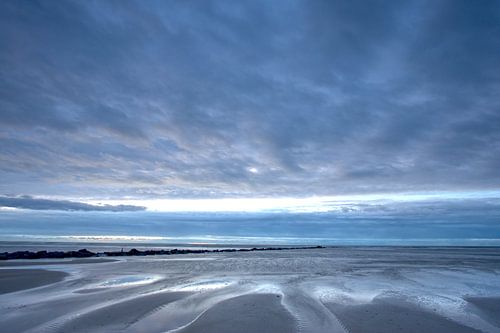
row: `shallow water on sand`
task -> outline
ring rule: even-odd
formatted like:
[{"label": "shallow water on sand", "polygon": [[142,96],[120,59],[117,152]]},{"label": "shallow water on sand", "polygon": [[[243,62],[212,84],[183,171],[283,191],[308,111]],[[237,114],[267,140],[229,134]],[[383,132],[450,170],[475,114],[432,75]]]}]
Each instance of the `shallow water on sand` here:
[{"label": "shallow water on sand", "polygon": [[[444,248],[344,247],[339,248],[231,253],[120,258],[117,262],[88,262],[76,264],[45,265],[44,269],[70,273],[62,281],[8,293],[1,295],[0,324],[3,332],[95,332],[112,331],[135,332],[386,332],[394,331],[415,332],[499,332],[500,272],[500,248]],[[33,275],[33,266],[16,266],[15,270],[30,269]],[[0,272],[10,270],[7,264]]]}]

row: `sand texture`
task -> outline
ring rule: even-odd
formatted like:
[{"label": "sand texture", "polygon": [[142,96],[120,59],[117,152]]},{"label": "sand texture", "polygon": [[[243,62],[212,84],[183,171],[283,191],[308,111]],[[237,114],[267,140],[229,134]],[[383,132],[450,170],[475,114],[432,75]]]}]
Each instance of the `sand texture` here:
[{"label": "sand texture", "polygon": [[420,308],[414,304],[402,302],[401,300],[392,298],[393,299],[375,300],[367,304],[355,305],[327,304],[327,306],[341,321],[349,332],[354,333],[370,332],[375,333],[397,332],[416,333],[431,333],[452,332],[456,333],[479,332],[478,330],[461,325],[435,313]]},{"label": "sand texture", "polygon": [[198,332],[209,333],[242,332],[305,333],[422,332],[426,333],[449,332],[455,333],[472,332],[500,333],[500,249],[488,248],[331,248],[327,249],[184,255],[121,258],[112,262],[53,260],[48,263],[27,262],[21,266],[0,268],[0,327],[2,333],[19,332],[139,332],[178,333]]},{"label": "sand texture", "polygon": [[0,294],[15,292],[21,290],[34,288],[53,283],[64,280],[62,279],[69,274],[62,272],[37,269],[4,269],[0,271]]}]

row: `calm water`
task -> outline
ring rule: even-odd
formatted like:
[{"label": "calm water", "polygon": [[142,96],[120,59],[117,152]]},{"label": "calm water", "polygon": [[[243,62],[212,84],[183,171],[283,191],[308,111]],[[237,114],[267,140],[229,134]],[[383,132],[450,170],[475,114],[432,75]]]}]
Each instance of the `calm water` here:
[{"label": "calm water", "polygon": [[194,245],[275,244],[306,245],[310,244],[335,245],[500,245],[500,221],[498,215],[489,213],[482,215],[480,211],[473,214],[434,213],[430,212],[406,214],[386,213],[388,214],[316,213],[172,213],[138,212],[129,213],[30,211],[17,212],[3,211],[0,214],[0,241],[10,241],[19,244],[23,242],[44,242],[111,243],[115,246],[144,246],[152,243],[156,246],[179,245]]}]

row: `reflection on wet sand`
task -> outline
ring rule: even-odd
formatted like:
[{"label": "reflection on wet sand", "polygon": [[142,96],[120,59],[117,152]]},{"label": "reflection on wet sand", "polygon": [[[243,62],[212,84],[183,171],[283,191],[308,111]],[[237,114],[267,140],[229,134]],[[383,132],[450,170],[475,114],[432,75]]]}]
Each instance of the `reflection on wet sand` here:
[{"label": "reflection on wet sand", "polygon": [[[390,332],[499,332],[500,286],[498,282],[500,249],[476,248],[451,249],[443,248],[331,248],[324,249],[188,255],[182,258],[171,257],[132,257],[112,262],[90,263],[70,263],[62,261],[57,265],[50,265],[50,270],[29,266],[0,269],[3,288],[17,283],[16,288],[5,289],[0,307],[0,324],[3,332],[101,332],[105,331],[138,332]],[[37,281],[34,285],[21,281]]]}]

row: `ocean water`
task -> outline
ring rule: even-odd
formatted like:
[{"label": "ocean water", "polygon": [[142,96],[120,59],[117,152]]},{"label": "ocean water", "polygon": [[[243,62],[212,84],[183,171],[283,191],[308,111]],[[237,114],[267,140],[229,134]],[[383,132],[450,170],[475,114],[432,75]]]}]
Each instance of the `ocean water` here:
[{"label": "ocean water", "polygon": [[71,212],[49,211],[0,211],[0,240],[4,245],[6,241],[15,246],[30,242],[88,243],[109,244],[114,247],[122,245],[152,246],[182,245],[186,246],[201,245],[205,246],[250,245],[415,245],[494,246],[500,245],[500,221],[497,214],[483,214],[479,212],[472,214],[435,214],[431,212],[406,214],[372,214],[366,213],[358,214],[337,212],[317,213],[171,213],[149,212]]}]

